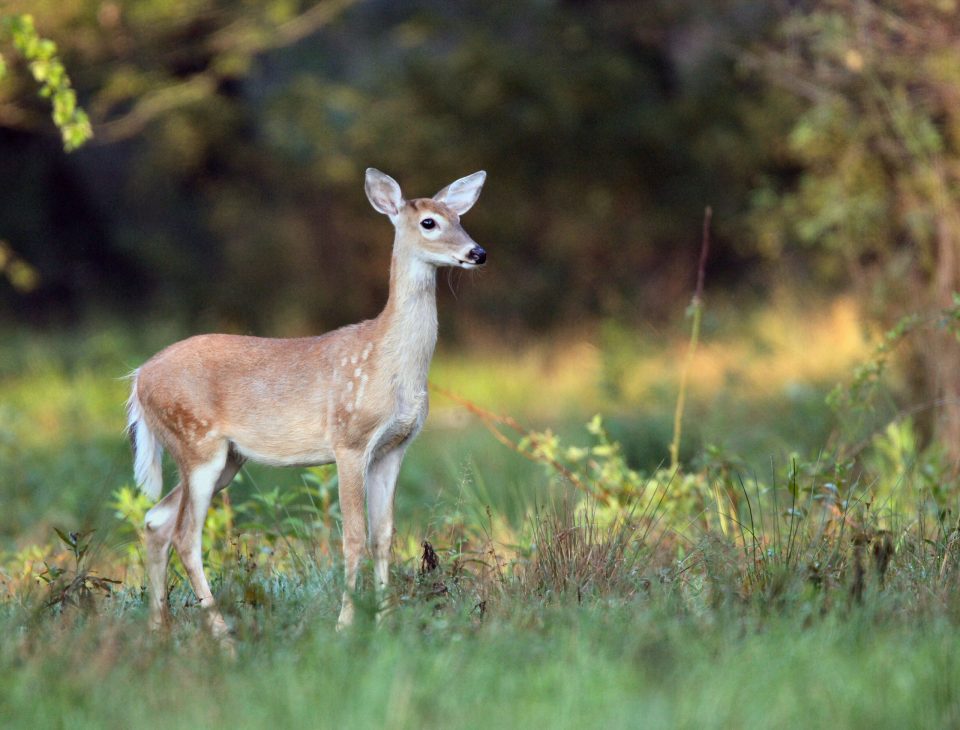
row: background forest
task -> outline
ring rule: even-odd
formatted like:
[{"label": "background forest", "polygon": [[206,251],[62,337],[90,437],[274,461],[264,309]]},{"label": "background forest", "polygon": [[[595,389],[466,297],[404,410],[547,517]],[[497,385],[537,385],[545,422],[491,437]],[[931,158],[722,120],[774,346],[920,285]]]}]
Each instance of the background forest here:
[{"label": "background forest", "polygon": [[[776,1],[603,0],[6,0],[0,11],[0,630],[19,639],[0,644],[0,667],[13,678],[0,692],[0,719],[12,724],[214,725],[313,724],[320,705],[329,725],[413,727],[545,722],[563,726],[735,727],[804,724],[945,727],[960,721],[956,570],[960,555],[960,6],[953,0]],[[432,413],[400,476],[393,613],[385,628],[333,635],[340,571],[336,471],[246,469],[211,513],[204,545],[220,602],[234,628],[241,671],[207,640],[188,586],[174,567],[172,635],[144,637],[140,532],[146,500],[133,489],[123,425],[124,375],[174,339],[209,330],[282,337],[314,334],[375,315],[386,301],[391,231],[362,193],[367,166],[391,173],[411,196],[427,196],[454,179],[484,168],[488,183],[463,225],[490,256],[484,271],[439,275],[440,349],[432,367]],[[170,692],[185,698],[175,712],[157,712]],[[157,681],[146,691],[130,682],[146,668]],[[37,681],[51,689],[42,703],[30,698]]]},{"label": "background forest", "polygon": [[[709,285],[743,309],[768,300],[772,290],[854,292],[866,319],[888,327],[904,314],[946,306],[958,286],[957,115],[956,13],[950,2],[788,4],[739,2],[556,2],[480,3],[411,2],[112,2],[42,0],[7,4],[8,13],[29,10],[43,34],[56,41],[96,135],[82,150],[65,156],[45,106],[17,57],[0,93],[0,142],[9,185],[0,205],[4,244],[36,273],[0,290],[7,320],[49,326],[102,316],[137,322],[173,321],[191,331],[217,329],[275,335],[314,332],[373,315],[385,297],[388,236],[360,193],[363,169],[385,168],[420,195],[468,170],[487,168],[491,183],[472,223],[496,260],[496,275],[456,282],[470,293],[456,308],[440,306],[448,339],[481,332],[512,336],[587,330],[606,320],[644,328],[676,316],[692,287],[704,205],[716,212]],[[932,400],[957,401],[960,392],[944,373],[960,367],[955,346],[916,347],[916,392]],[[960,416],[948,405],[949,442],[960,443]]]}]

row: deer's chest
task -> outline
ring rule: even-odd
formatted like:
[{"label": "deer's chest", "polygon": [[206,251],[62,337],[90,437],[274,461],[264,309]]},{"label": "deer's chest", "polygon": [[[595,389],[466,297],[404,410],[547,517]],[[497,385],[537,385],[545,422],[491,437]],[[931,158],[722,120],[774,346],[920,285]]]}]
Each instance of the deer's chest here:
[{"label": "deer's chest", "polygon": [[379,455],[391,450],[412,439],[420,432],[428,412],[428,396],[425,388],[410,392],[401,391],[397,393],[394,409],[389,413],[382,423],[373,444],[373,454]]}]

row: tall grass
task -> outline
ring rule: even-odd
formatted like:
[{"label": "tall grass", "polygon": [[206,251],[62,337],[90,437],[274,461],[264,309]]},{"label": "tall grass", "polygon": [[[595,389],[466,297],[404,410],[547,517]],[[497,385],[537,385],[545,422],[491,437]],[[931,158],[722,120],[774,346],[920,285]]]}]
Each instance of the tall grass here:
[{"label": "tall grass", "polygon": [[956,587],[936,579],[930,552],[911,538],[900,548],[883,581],[872,559],[864,566],[865,582],[859,597],[853,594],[857,540],[833,537],[843,556],[818,576],[808,559],[819,554],[818,530],[766,534],[757,525],[744,545],[708,533],[682,551],[658,538],[639,540],[639,525],[628,520],[608,526],[560,501],[531,514],[525,528],[531,542],[513,553],[484,538],[485,528],[465,542],[455,528],[438,536],[435,562],[416,557],[397,565],[392,610],[378,627],[373,618],[375,607],[362,601],[358,627],[343,636],[332,631],[339,599],[338,572],[328,559],[309,558],[278,572],[251,541],[248,553],[217,571],[215,586],[236,632],[238,654],[231,661],[207,635],[197,609],[183,590],[174,592],[174,627],[169,635],[145,635],[139,593],[130,586],[91,609],[36,612],[28,601],[20,610],[7,601],[0,623],[8,638],[0,647],[0,699],[6,726],[239,726],[292,725],[370,727],[524,727],[537,722],[557,727],[730,727],[809,726],[944,727],[957,722],[960,705]]},{"label": "tall grass", "polygon": [[[960,549],[955,513],[960,486],[935,448],[923,448],[908,417],[864,435],[857,453],[830,445],[824,434],[836,421],[822,404],[823,363],[787,370],[796,381],[770,385],[755,414],[723,409],[749,387],[723,369],[733,362],[740,376],[780,363],[776,348],[747,355],[745,342],[704,343],[693,359],[687,432],[698,453],[678,470],[665,469],[677,349],[639,356],[639,369],[658,367],[664,394],[635,390],[631,375],[621,372],[619,404],[611,418],[590,417],[605,405],[603,354],[587,346],[557,353],[552,372],[519,360],[525,383],[514,409],[497,383],[505,366],[492,361],[485,384],[483,362],[439,358],[433,381],[458,396],[456,408],[438,389],[431,421],[403,468],[391,590],[383,604],[375,601],[367,565],[354,632],[333,632],[342,589],[335,470],[249,471],[215,503],[205,527],[204,550],[213,588],[236,636],[235,661],[207,636],[197,603],[174,561],[169,634],[146,635],[140,527],[147,502],[128,485],[129,459],[121,434],[124,384],[113,378],[138,361],[138,344],[130,338],[104,336],[97,345],[55,340],[28,342],[16,353],[0,352],[0,477],[5,508],[0,520],[5,540],[0,565],[0,710],[5,726],[266,726],[434,727],[521,726],[591,727],[952,726],[960,720],[957,581]],[[787,443],[782,403],[799,413],[813,412],[802,446],[763,462],[730,450],[737,430],[764,429]],[[588,385],[568,404],[565,354],[585,364]],[[700,377],[730,384],[706,397]],[[660,434],[648,451],[645,432]],[[842,304],[831,321],[846,322]]]}]

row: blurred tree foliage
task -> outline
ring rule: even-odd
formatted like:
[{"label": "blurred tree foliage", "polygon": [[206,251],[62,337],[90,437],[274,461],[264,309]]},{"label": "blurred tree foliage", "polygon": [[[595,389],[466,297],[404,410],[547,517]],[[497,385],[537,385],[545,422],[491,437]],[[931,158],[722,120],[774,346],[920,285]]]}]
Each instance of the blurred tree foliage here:
[{"label": "blurred tree foliage", "polygon": [[[69,77],[57,54],[57,48],[54,42],[38,35],[32,17],[28,14],[0,15],[0,41],[9,41],[29,67],[32,76],[39,86],[39,92],[42,97],[50,99],[53,110],[53,121],[61,133],[63,144],[66,151],[75,150],[91,138],[92,132],[87,115],[78,105]],[[0,81],[5,77],[7,68],[4,56],[0,53]]]},{"label": "blurred tree foliage", "polygon": [[[58,56],[56,43],[38,35],[31,16],[27,14],[0,14],[0,43],[12,45],[19,59],[28,64],[30,73],[39,87],[39,95],[50,100],[54,125],[60,130],[64,149],[69,152],[75,150],[90,139],[92,132],[86,113],[78,104],[69,77]],[[30,292],[38,283],[38,272],[14,252],[6,241],[0,240],[0,272],[17,292]],[[0,82],[4,79],[7,73],[6,57],[0,52]]]},{"label": "blurred tree foliage", "polygon": [[[647,317],[673,313],[692,287],[702,209],[712,203],[727,241],[735,240],[750,198],[744,192],[770,155],[779,111],[757,109],[757,95],[742,92],[756,81],[734,73],[735,59],[727,50],[766,28],[772,16],[748,2],[682,3],[386,1],[213,0],[25,0],[40,27],[58,42],[95,126],[96,142],[68,159],[52,148],[20,76],[0,89],[0,145],[8,171],[21,182],[0,204],[3,235],[41,274],[33,295],[6,299],[18,315],[42,318],[98,308],[187,319],[191,326],[278,333],[327,327],[375,313],[384,298],[391,232],[387,222],[370,210],[362,191],[362,171],[370,164],[395,174],[409,195],[429,195],[457,176],[482,168],[491,174],[482,202],[470,215],[467,229],[490,250],[492,264],[475,287],[470,277],[453,276],[452,288],[471,287],[458,308],[457,321],[537,328],[566,327],[602,316]],[[720,246],[715,268],[738,278],[737,265],[751,248]]]},{"label": "blurred tree foliage", "polygon": [[[790,247],[807,247],[828,276],[840,270],[854,283],[870,313],[888,327],[909,312],[930,312],[951,306],[954,292],[960,292],[960,11],[954,0],[834,0],[804,3],[785,16],[779,26],[776,41],[744,57],[772,81],[803,100],[803,108],[793,121],[782,152],[800,171],[795,179],[769,177],[756,191],[754,219],[760,245],[773,257]],[[944,326],[919,337],[913,355],[914,402],[935,418],[927,419],[960,461],[960,343]]]},{"label": "blurred tree foliage", "polygon": [[[692,290],[703,208],[713,205],[716,237],[708,285],[760,291],[776,277],[856,289],[878,319],[888,324],[904,311],[943,306],[958,285],[960,214],[957,205],[960,77],[958,12],[955,0],[839,0],[761,4],[744,0],[517,0],[510,2],[418,0],[8,0],[5,13],[32,12],[44,34],[55,40],[97,134],[93,143],[68,158],[51,138],[45,110],[27,73],[8,73],[0,88],[0,150],[9,187],[0,198],[0,235],[39,276],[28,296],[0,288],[0,300],[15,316],[43,321],[100,311],[181,320],[193,329],[225,329],[273,334],[315,331],[374,314],[385,298],[391,232],[388,223],[370,210],[362,191],[362,172],[370,164],[397,176],[408,195],[429,195],[452,179],[483,167],[490,173],[486,190],[466,226],[491,254],[481,282],[453,273],[450,287],[471,288],[445,327],[485,325],[499,332],[563,329],[608,318],[630,323],[679,312]],[[932,336],[915,353],[917,388],[928,402],[960,402],[960,356],[947,337]],[[960,445],[960,407],[944,412]]]}]

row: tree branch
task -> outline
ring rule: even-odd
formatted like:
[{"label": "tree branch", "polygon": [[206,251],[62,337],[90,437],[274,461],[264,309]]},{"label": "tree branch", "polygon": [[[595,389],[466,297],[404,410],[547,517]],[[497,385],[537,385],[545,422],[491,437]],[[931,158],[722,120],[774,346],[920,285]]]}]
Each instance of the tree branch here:
[{"label": "tree branch", "polygon": [[[339,15],[359,0],[324,0],[301,14],[271,29],[250,27],[245,20],[238,20],[212,34],[208,46],[216,55],[235,54],[250,57],[295,43],[309,36],[336,19]],[[225,76],[212,63],[209,68],[185,80],[144,94],[128,112],[114,119],[96,124],[99,143],[109,143],[131,138],[143,131],[151,121],[173,110],[202,101],[214,95],[220,82]]]}]

